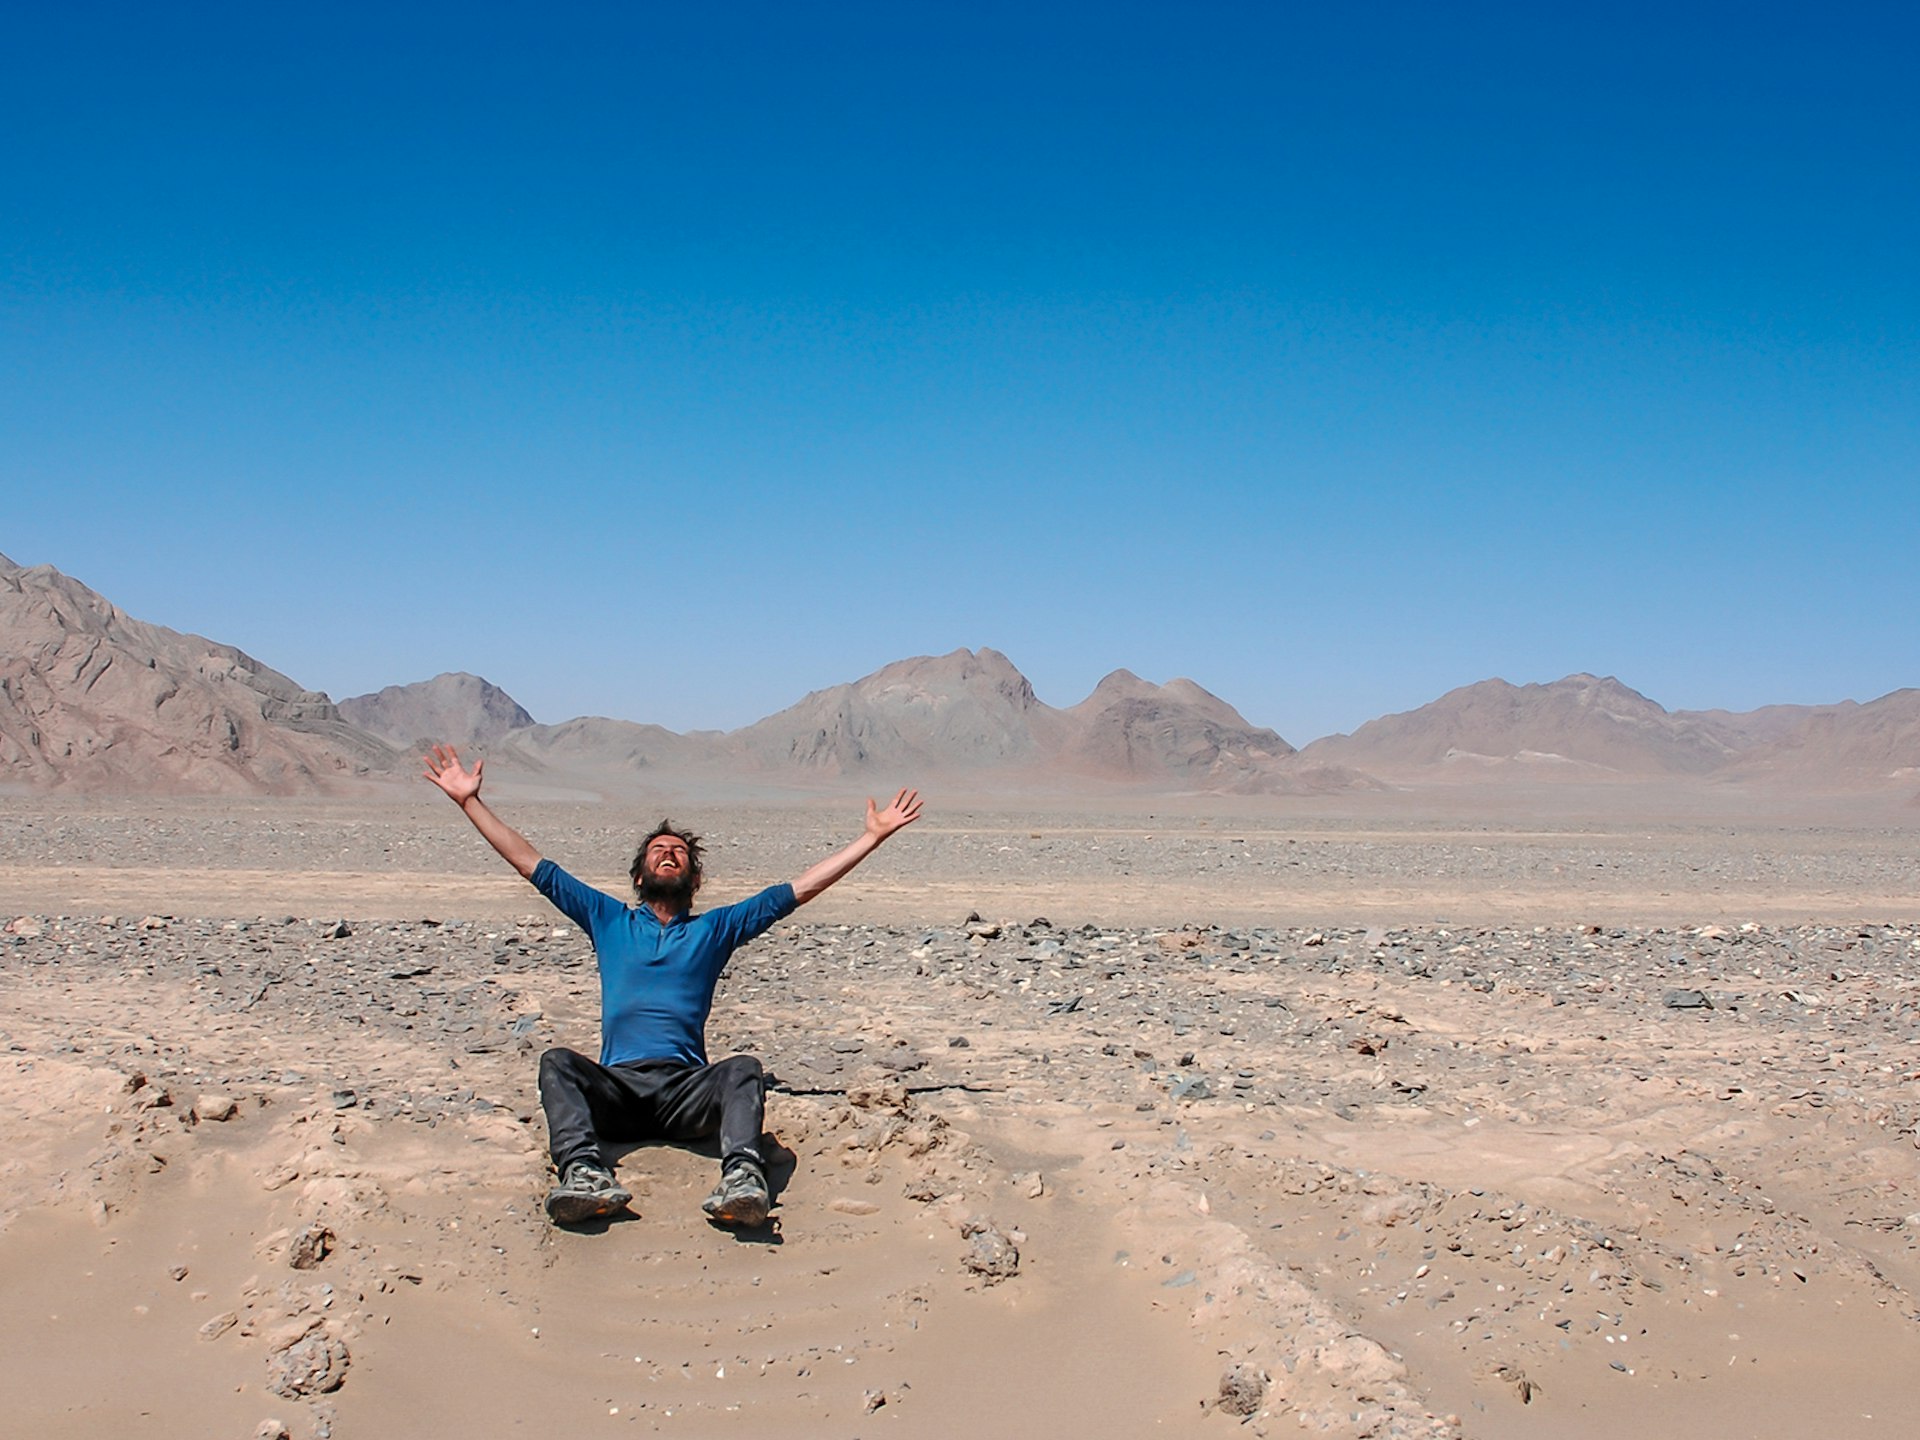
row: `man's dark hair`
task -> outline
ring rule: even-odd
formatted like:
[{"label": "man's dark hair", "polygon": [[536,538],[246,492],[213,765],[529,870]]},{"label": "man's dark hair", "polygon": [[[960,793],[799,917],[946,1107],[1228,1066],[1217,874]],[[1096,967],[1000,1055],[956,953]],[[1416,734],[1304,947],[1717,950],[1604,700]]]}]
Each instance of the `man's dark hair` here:
[{"label": "man's dark hair", "polygon": [[687,846],[690,872],[696,883],[703,878],[703,871],[700,838],[692,832],[675,826],[670,819],[663,818],[653,830],[642,838],[630,867],[630,878],[637,893],[640,888],[645,856],[648,848],[653,841],[664,836],[671,836],[680,840]]}]

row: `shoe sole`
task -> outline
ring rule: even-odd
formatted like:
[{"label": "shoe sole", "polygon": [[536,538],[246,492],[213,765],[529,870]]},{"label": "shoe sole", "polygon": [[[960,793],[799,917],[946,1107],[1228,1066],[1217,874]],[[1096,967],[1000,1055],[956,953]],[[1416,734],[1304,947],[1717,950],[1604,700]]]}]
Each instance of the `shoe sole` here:
[{"label": "shoe sole", "polygon": [[550,1220],[557,1224],[570,1225],[607,1217],[627,1207],[632,1197],[628,1191],[617,1189],[596,1194],[558,1193],[548,1196],[545,1207]]},{"label": "shoe sole", "polygon": [[741,1228],[754,1228],[766,1223],[769,1213],[769,1206],[766,1201],[741,1199],[730,1203],[724,1202],[706,1204],[702,1207],[710,1219],[719,1224]]}]

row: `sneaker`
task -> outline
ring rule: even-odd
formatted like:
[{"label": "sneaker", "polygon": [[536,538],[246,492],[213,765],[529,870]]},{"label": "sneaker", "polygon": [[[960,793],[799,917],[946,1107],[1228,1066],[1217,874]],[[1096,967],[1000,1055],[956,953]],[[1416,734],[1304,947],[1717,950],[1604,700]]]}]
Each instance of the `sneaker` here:
[{"label": "sneaker", "polygon": [[576,1162],[569,1165],[559,1184],[547,1197],[545,1207],[550,1219],[557,1224],[575,1224],[611,1215],[630,1204],[632,1194],[618,1183],[606,1168],[586,1162]]},{"label": "sneaker", "polygon": [[770,1194],[762,1167],[750,1161],[739,1161],[727,1168],[719,1184],[703,1204],[703,1209],[710,1219],[719,1224],[744,1228],[758,1227],[767,1221],[770,1204]]}]

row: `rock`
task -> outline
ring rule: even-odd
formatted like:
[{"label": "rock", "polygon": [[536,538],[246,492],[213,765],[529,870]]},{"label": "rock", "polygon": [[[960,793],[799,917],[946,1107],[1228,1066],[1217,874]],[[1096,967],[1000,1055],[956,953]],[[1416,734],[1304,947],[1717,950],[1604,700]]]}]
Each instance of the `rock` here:
[{"label": "rock", "polygon": [[1236,1364],[1229,1367],[1221,1376],[1217,1404],[1218,1409],[1228,1414],[1244,1418],[1257,1414],[1265,1400],[1267,1382],[1259,1371],[1246,1364]]},{"label": "rock", "polygon": [[845,1197],[837,1197],[829,1202],[828,1208],[838,1213],[857,1216],[865,1216],[877,1213],[880,1208],[875,1202]]},{"label": "rock", "polygon": [[850,1087],[846,1093],[847,1103],[856,1110],[876,1110],[884,1113],[903,1114],[908,1107],[908,1096],[904,1084],[896,1079],[874,1079]]},{"label": "rock", "polygon": [[197,1333],[200,1340],[214,1340],[238,1324],[238,1315],[232,1311],[226,1311],[214,1316],[198,1327]]},{"label": "rock", "polygon": [[971,1241],[968,1251],[962,1258],[963,1269],[980,1277],[989,1285],[996,1284],[1017,1274],[1020,1260],[1019,1252],[1011,1239],[1000,1231],[991,1220],[969,1220],[962,1228],[961,1235]]},{"label": "rock", "polygon": [[233,1098],[218,1094],[203,1094],[195,1100],[191,1112],[194,1119],[200,1121],[223,1122],[232,1118],[239,1107]]},{"label": "rock", "polygon": [[261,1420],[254,1433],[254,1440],[291,1440],[291,1434],[285,1423],[276,1418]]},{"label": "rock", "polygon": [[950,1037],[948,1044],[949,1048],[970,1048],[970,1040],[964,1035]]},{"label": "rock", "polygon": [[1424,1207],[1418,1199],[1411,1195],[1385,1196],[1371,1201],[1361,1208],[1359,1219],[1364,1223],[1389,1228],[1415,1218],[1421,1213]]},{"label": "rock", "polygon": [[1670,989],[1664,994],[1662,1002],[1666,1008],[1679,1009],[1688,1009],[1713,1008],[1710,1000],[1702,991],[1690,989]]},{"label": "rock", "polygon": [[1171,1090],[1171,1098],[1178,1099],[1204,1100],[1212,1097],[1213,1092],[1209,1083],[1205,1077],[1197,1076],[1179,1082]]},{"label": "rock", "polygon": [[335,1237],[331,1229],[317,1222],[307,1226],[294,1237],[289,1247],[288,1262],[293,1269],[309,1270],[318,1266],[331,1251]]},{"label": "rock", "polygon": [[296,1399],[334,1391],[343,1384],[351,1359],[345,1342],[323,1328],[312,1331],[286,1348],[269,1356],[267,1388],[285,1398]]}]

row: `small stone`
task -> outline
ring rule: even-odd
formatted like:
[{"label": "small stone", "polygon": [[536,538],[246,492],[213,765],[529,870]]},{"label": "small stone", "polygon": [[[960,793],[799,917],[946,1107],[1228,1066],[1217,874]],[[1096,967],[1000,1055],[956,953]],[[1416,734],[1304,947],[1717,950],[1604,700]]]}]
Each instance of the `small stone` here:
[{"label": "small stone", "polygon": [[957,1048],[959,1049],[970,1048],[970,1040],[965,1036],[954,1036],[949,1039],[948,1044],[949,1048]]},{"label": "small stone", "polygon": [[971,1273],[978,1275],[989,1285],[996,1284],[1016,1274],[1019,1266],[1019,1251],[1011,1239],[1000,1231],[990,1220],[970,1220],[962,1228],[962,1235],[971,1241],[969,1250],[962,1258],[962,1266]]},{"label": "small stone", "polygon": [[239,1107],[233,1098],[218,1094],[203,1094],[195,1100],[191,1112],[194,1119],[207,1122],[223,1122],[232,1118]]},{"label": "small stone", "polygon": [[232,1311],[226,1311],[214,1316],[198,1327],[197,1334],[201,1340],[214,1340],[238,1324],[238,1315]]},{"label": "small stone", "polygon": [[1264,1402],[1267,1387],[1265,1379],[1258,1370],[1246,1364],[1234,1364],[1223,1373],[1219,1384],[1218,1408],[1228,1414],[1241,1417],[1249,1417],[1257,1413]]},{"label": "small stone", "polygon": [[879,1205],[871,1201],[845,1197],[837,1197],[829,1202],[829,1209],[838,1213],[856,1216],[868,1216],[876,1213],[881,1209]]},{"label": "small stone", "polygon": [[317,1267],[331,1251],[335,1237],[330,1228],[316,1222],[307,1226],[294,1237],[289,1247],[288,1262],[293,1269],[309,1270]]},{"label": "small stone", "polygon": [[1709,1009],[1713,1008],[1710,1000],[1702,991],[1690,989],[1670,989],[1664,994],[1662,1003],[1666,1008],[1681,1009]]},{"label": "small stone", "polygon": [[254,1433],[254,1440],[291,1440],[291,1434],[284,1422],[275,1418],[261,1420]]},{"label": "small stone", "polygon": [[269,1356],[267,1388],[285,1398],[302,1398],[337,1390],[344,1381],[351,1357],[344,1342],[324,1329],[316,1329],[286,1348]]}]

